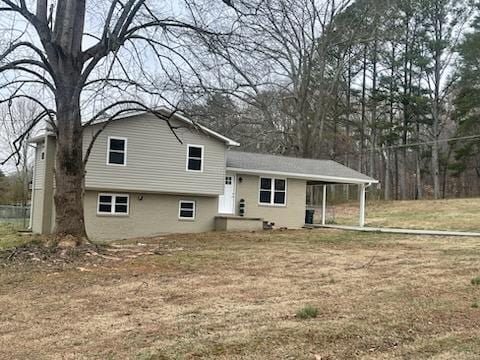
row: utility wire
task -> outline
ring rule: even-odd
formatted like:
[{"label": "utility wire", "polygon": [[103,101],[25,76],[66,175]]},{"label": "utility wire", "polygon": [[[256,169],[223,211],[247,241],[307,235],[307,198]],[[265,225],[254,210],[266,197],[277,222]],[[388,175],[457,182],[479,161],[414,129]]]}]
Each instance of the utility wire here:
[{"label": "utility wire", "polygon": [[336,153],[335,156],[350,155],[354,155],[360,152],[378,152],[384,150],[404,148],[416,147],[424,145],[431,145],[435,143],[435,142],[440,143],[445,143],[462,140],[466,140],[471,139],[480,138],[480,134],[478,135],[474,135],[458,137],[451,138],[445,139],[438,139],[436,142],[435,140],[422,142],[403,144],[377,148],[373,149],[370,148],[360,149],[356,151],[340,153]]}]

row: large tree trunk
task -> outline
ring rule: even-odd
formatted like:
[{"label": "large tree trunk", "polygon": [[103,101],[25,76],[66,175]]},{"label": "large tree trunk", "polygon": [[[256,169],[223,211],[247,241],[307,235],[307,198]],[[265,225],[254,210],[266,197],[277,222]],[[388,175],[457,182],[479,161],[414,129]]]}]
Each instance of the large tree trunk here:
[{"label": "large tree trunk", "polygon": [[49,54],[55,69],[57,87],[55,96],[57,115],[57,137],[55,181],[56,185],[54,200],[56,211],[55,227],[54,231],[58,238],[67,235],[74,238],[76,243],[79,244],[87,240],[84,217],[83,199],[84,187],[84,169],[82,145],[83,141],[81,118],[80,96],[82,87],[82,73],[84,62],[81,50],[84,26],[85,8],[85,0],[62,0],[57,3],[56,17],[54,29],[54,39],[57,46],[55,53]]},{"label": "large tree trunk", "polygon": [[84,218],[83,197],[84,169],[82,153],[82,131],[79,96],[74,94],[62,94],[60,91],[57,96],[57,126],[58,132],[56,154],[56,167],[55,174],[56,186],[54,200],[56,209],[55,234],[59,236],[70,235],[76,238],[77,243],[85,241],[87,237],[86,234]]}]

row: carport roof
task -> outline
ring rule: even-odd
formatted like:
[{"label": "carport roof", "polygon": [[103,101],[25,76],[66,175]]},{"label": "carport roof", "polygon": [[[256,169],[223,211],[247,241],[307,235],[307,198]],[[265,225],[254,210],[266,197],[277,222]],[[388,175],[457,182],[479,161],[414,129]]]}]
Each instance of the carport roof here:
[{"label": "carport roof", "polygon": [[227,152],[227,170],[249,174],[261,174],[303,179],[327,183],[356,184],[361,184],[378,183],[378,181],[357,171],[331,160],[325,160],[309,159],[292,157],[264,154],[235,151],[231,150]]}]

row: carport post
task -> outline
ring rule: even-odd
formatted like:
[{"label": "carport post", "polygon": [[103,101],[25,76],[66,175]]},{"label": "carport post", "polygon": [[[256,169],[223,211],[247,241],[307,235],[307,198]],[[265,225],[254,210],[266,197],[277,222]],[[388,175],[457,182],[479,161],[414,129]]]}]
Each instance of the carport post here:
[{"label": "carport post", "polygon": [[323,185],[323,189],[322,204],[322,225],[325,225],[326,223],[326,208],[327,186],[325,185]]},{"label": "carport post", "polygon": [[359,223],[360,227],[364,227],[365,225],[365,210],[366,192],[366,188],[365,184],[361,184],[360,187],[359,198],[360,196],[360,206],[359,219]]}]

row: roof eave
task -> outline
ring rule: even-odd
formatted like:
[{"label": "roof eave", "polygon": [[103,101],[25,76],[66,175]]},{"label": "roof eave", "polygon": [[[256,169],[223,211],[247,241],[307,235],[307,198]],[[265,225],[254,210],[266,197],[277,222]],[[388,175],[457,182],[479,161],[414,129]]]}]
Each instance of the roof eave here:
[{"label": "roof eave", "polygon": [[[190,119],[179,113],[175,113],[174,116],[183,121],[193,126],[197,126],[198,127],[207,133],[223,141],[229,146],[240,146],[240,143],[237,142],[218,133],[208,128],[203,125],[196,123]],[[171,112],[172,111],[165,107],[163,107],[160,109],[167,112]]]},{"label": "roof eave", "polygon": [[356,178],[338,177],[332,176],[311,174],[295,173],[277,171],[267,170],[249,169],[241,168],[227,167],[226,171],[239,172],[246,174],[260,175],[262,174],[266,175],[285,176],[283,177],[302,179],[316,181],[321,181],[330,183],[347,184],[376,184],[380,181],[373,179],[364,179]]},{"label": "roof eave", "polygon": [[28,139],[27,143],[39,143],[44,142],[46,137],[49,136],[56,136],[54,133],[48,132],[33,137]]},{"label": "roof eave", "polygon": [[[154,110],[158,111],[162,111],[166,113],[172,114],[172,116],[190,125],[198,127],[199,129],[223,142],[228,146],[233,146],[237,147],[241,144],[210,129],[200,124],[196,123],[187,117],[164,106],[162,106]],[[122,116],[117,117],[114,121],[142,115],[149,113],[148,111],[137,111],[125,114]],[[109,120],[103,120],[96,121],[89,125],[95,125],[103,123]]]},{"label": "roof eave", "polygon": [[202,125],[196,124],[196,126],[199,126],[202,130],[219,139],[224,141],[226,145],[231,146],[239,147],[240,145],[241,144],[220,134],[210,129],[205,127]]}]

